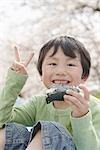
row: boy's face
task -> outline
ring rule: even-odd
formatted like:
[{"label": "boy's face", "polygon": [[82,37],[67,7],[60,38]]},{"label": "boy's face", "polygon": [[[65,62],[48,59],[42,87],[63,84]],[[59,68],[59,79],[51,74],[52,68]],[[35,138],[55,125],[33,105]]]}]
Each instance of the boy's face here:
[{"label": "boy's face", "polygon": [[83,73],[82,66],[80,60],[80,58],[78,54],[76,58],[73,58],[66,56],[63,52],[61,48],[59,48],[57,52],[54,56],[50,57],[51,53],[52,54],[54,50],[55,49],[51,48],[46,55],[42,65],[42,74],[41,78],[45,86],[48,88],[52,87],[53,84],[59,84],[68,85],[72,85],[76,86],[80,84],[85,82],[84,79],[80,78],[82,77],[82,71]]}]

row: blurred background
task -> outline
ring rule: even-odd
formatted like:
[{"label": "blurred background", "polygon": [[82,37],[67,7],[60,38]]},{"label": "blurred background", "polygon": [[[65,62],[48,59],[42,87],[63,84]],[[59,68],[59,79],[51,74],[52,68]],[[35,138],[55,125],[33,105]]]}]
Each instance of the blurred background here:
[{"label": "blurred background", "polygon": [[50,39],[59,35],[64,35],[73,36],[79,40],[83,43],[90,53],[92,60],[92,67],[89,78],[87,82],[87,86],[88,86],[90,91],[98,97],[100,96],[100,39],[100,0],[89,0],[91,1],[83,0],[76,0],[78,1],[72,0],[0,0],[0,73],[1,71],[0,78],[0,90],[1,90],[5,81],[7,70],[14,60],[14,45],[17,45],[19,48],[22,60],[26,58],[30,52],[34,51],[35,53],[34,58],[28,68],[29,76],[28,80],[26,84],[21,93],[21,96],[26,99],[32,95],[40,92],[43,88],[41,81],[36,68],[37,59],[39,51],[41,47],[44,43]]}]

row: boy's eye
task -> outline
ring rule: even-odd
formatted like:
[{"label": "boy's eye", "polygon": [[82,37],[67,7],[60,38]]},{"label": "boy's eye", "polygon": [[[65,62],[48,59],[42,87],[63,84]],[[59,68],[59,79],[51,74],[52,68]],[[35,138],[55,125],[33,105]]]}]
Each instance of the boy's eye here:
[{"label": "boy's eye", "polygon": [[72,63],[68,64],[66,65],[68,66],[75,66],[75,64],[70,64]]},{"label": "boy's eye", "polygon": [[57,64],[55,63],[50,63],[49,65],[55,66]]}]

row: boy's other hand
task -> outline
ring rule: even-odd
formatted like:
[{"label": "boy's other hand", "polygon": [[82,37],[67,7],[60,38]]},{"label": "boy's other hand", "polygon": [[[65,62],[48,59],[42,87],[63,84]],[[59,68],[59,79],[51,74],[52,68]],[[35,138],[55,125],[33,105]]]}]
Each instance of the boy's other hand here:
[{"label": "boy's other hand", "polygon": [[75,117],[81,117],[85,115],[89,112],[89,92],[87,88],[85,86],[81,85],[80,88],[81,90],[82,88],[83,94],[78,93],[73,91],[69,91],[65,96],[64,94],[64,100],[65,102],[70,104],[70,106],[72,109],[72,116]]},{"label": "boy's other hand", "polygon": [[32,53],[28,56],[24,62],[21,62],[20,57],[19,50],[16,46],[14,47],[15,53],[15,58],[14,62],[11,67],[12,70],[16,71],[16,73],[25,74],[27,74],[27,67],[30,62],[32,59],[34,55],[34,53]]}]

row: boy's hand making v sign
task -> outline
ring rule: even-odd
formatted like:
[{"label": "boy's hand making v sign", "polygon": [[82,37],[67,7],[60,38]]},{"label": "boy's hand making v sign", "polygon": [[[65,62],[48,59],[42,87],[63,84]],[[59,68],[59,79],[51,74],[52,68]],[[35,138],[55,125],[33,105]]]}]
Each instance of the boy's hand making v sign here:
[{"label": "boy's hand making v sign", "polygon": [[18,73],[23,74],[27,74],[27,69],[26,69],[28,65],[32,59],[34,55],[34,53],[32,53],[28,56],[24,62],[21,62],[20,57],[19,51],[17,47],[16,46],[14,47],[15,53],[15,60],[11,67],[11,69],[17,72]]}]

